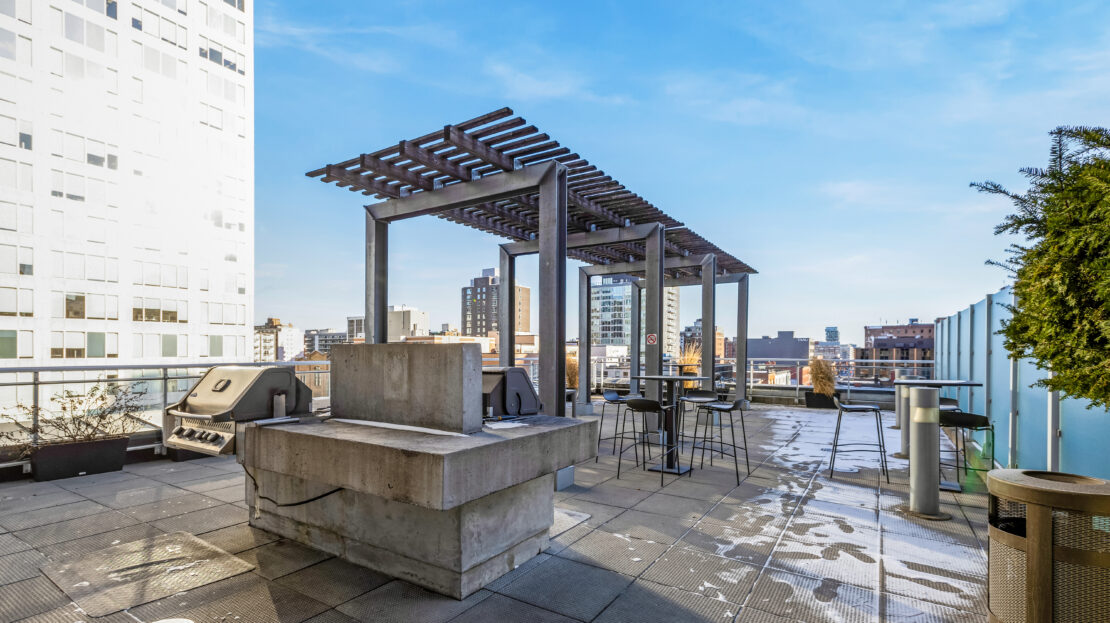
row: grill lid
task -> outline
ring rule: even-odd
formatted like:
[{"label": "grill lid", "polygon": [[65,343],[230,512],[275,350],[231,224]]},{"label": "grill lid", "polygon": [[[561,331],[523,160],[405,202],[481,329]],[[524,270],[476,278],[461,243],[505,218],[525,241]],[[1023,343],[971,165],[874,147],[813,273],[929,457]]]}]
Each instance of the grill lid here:
[{"label": "grill lid", "polygon": [[284,367],[219,366],[211,369],[198,381],[183,400],[176,406],[176,410],[185,414],[210,417],[219,420],[233,419],[240,421],[272,417],[272,396],[281,393],[286,393],[286,414],[290,414],[298,403],[298,389],[294,371]]}]

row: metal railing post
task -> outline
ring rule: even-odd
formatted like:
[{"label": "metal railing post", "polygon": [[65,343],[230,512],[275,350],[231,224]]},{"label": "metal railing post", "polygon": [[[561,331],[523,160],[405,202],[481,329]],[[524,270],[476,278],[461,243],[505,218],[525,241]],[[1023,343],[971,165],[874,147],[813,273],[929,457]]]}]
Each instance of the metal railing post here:
[{"label": "metal railing post", "polygon": [[[164,366],[162,368],[162,413],[161,411],[163,434],[163,440],[166,439],[168,430],[165,419],[168,406],[168,381],[169,383],[168,367]],[[163,445],[161,449],[161,453],[165,453],[165,446]]]},{"label": "metal railing post", "polygon": [[37,446],[39,441],[39,422],[40,400],[40,373],[36,371],[32,373],[32,446]]}]

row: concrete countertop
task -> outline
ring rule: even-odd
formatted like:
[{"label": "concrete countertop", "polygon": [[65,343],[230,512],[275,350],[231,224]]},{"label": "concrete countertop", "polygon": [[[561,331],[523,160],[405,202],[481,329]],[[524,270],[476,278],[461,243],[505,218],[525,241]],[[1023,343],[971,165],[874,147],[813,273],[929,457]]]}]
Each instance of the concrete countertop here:
[{"label": "concrete countertop", "polygon": [[442,511],[596,456],[597,421],[537,415],[513,420],[526,426],[495,429],[485,427],[480,432],[464,435],[447,432],[443,434],[357,423],[331,421],[246,428],[243,464],[249,469],[262,469]]}]

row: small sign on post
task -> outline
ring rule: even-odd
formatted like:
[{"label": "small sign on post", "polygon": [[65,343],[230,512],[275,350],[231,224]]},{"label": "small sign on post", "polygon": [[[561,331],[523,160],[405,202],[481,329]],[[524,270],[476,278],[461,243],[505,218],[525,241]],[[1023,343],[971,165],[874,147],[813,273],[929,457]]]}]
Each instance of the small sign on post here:
[{"label": "small sign on post", "polygon": [[655,345],[657,342],[657,334],[649,333],[646,337],[646,343],[649,345]]}]

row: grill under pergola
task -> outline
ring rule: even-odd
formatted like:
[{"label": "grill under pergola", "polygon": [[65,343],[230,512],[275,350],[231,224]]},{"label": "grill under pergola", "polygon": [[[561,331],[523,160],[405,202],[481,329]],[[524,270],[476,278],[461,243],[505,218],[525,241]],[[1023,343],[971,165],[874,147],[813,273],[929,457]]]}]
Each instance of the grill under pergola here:
[{"label": "grill under pergola", "polygon": [[[501,366],[515,364],[515,258],[520,255],[539,253],[539,386],[541,401],[549,409],[564,402],[565,352],[549,346],[565,343],[566,297],[566,257],[578,258],[589,265],[579,269],[579,341],[590,344],[590,278],[599,275],[625,274],[641,277],[634,285],[632,320],[634,337],[641,335],[640,308],[643,291],[645,368],[648,375],[659,375],[662,365],[663,287],[701,285],[703,324],[711,335],[715,324],[715,288],[720,283],[737,283],[737,361],[746,361],[748,275],[755,270],[647,201],[507,108],[502,109],[390,146],[308,172],[307,176],[382,200],[366,206],[366,342],[385,342],[389,223],[428,214],[510,239],[500,246],[498,341]],[[714,378],[714,339],[703,340],[702,376]],[[579,362],[579,387],[588,387],[591,381],[588,356]],[[633,370],[640,370],[640,339],[632,339]],[[578,392],[579,409],[589,412],[589,392]],[[743,363],[737,367],[737,397],[743,397]],[[659,395],[659,385],[650,382],[646,395]]]},{"label": "grill under pergola", "polygon": [[[429,134],[306,173],[354,192],[382,199],[401,198],[553,160],[567,166],[567,234],[590,232],[639,224],[661,223],[666,229],[665,252],[668,257],[715,253],[719,274],[755,273],[752,268],[719,248],[620,183],[505,107]],[[538,193],[529,193],[436,213],[438,217],[517,241],[535,240],[539,234]],[[596,265],[641,261],[645,259],[644,244],[632,241],[568,250],[568,256]],[[693,274],[690,268],[668,269],[670,275]]]}]

